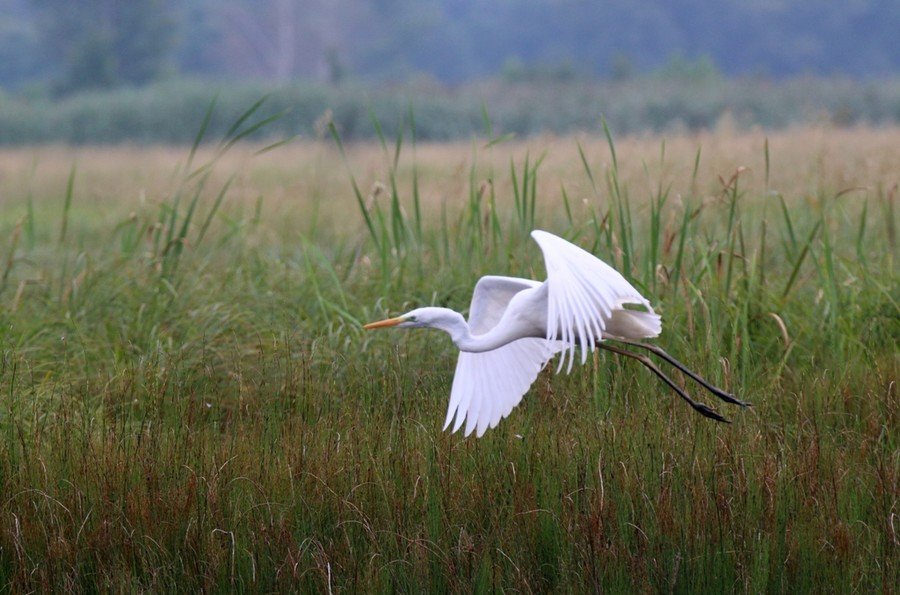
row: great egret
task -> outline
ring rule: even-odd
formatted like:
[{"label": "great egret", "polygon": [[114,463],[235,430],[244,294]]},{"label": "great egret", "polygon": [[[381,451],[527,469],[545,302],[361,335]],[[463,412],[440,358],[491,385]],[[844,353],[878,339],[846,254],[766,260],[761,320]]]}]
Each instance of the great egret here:
[{"label": "great egret", "polygon": [[[457,312],[447,308],[431,307],[419,308],[397,317],[367,324],[364,328],[433,328],[445,331],[460,350],[444,426],[445,431],[455,417],[452,433],[458,430],[466,420],[465,435],[482,436],[488,427],[493,428],[517,405],[550,359],[561,352],[557,372],[568,362],[567,373],[571,370],[578,346],[582,365],[590,351],[597,347],[638,360],[660,378],[693,408],[704,416],[723,422],[727,420],[707,406],[694,400],[646,356],[601,341],[608,339],[650,351],[676,367],[722,400],[742,406],[750,405],[707,382],[657,346],[635,341],[639,339],[658,337],[662,323],[648,301],[617,271],[593,255],[565,240],[545,231],[535,230],[530,234],[542,250],[547,271],[547,281],[498,276],[484,276],[476,283],[471,302],[468,322]],[[625,308],[629,304],[645,308],[641,310]]]}]

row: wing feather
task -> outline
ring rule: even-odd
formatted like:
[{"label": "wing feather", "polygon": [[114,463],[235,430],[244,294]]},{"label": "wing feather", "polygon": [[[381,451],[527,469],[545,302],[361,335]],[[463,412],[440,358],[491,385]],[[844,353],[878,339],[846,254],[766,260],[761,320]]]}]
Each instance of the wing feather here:
[{"label": "wing feather", "polygon": [[[550,359],[560,351],[559,371],[568,360],[568,372],[574,364],[576,346],[581,352],[581,364],[586,361],[587,355],[609,330],[627,337],[632,331],[648,337],[659,333],[659,319],[646,299],[616,270],[584,250],[552,234],[537,229],[531,235],[542,249],[547,269],[547,326],[545,338],[522,338],[491,351],[479,353],[461,352],[458,359],[444,426],[454,432],[464,427],[466,437],[474,432],[480,438],[488,428],[493,428],[514,409]],[[476,285],[470,306],[469,325],[471,333],[478,335],[488,332],[498,324],[512,299],[518,292],[541,286],[539,281],[486,275]],[[646,306],[647,312],[630,311],[622,308],[627,302]]]},{"label": "wing feather", "polygon": [[540,286],[540,282],[534,280],[510,277],[488,275],[480,278],[475,287],[470,305],[468,324],[473,335],[483,334],[494,328],[500,320],[513,296],[521,291]]},{"label": "wing feather", "polygon": [[464,433],[467,437],[474,431],[478,437],[482,436],[488,427],[493,428],[519,404],[526,392],[558,348],[556,343],[539,338],[524,338],[494,350],[480,353],[460,352],[454,377],[444,430],[456,417],[452,432],[457,431],[465,423]]},{"label": "wing feather", "polygon": [[564,352],[559,361],[558,370],[562,369],[568,359],[567,371],[571,371],[575,358],[575,347],[581,348],[581,364],[586,361],[587,355],[602,338],[614,311],[621,309],[622,305],[628,303],[641,304],[647,308],[650,315],[657,318],[648,301],[617,271],[593,255],[573,244],[545,231],[535,230],[531,235],[541,248],[547,269],[548,301],[547,340],[559,339],[563,344]]},{"label": "wing feather", "polygon": [[[465,424],[465,436],[475,432],[480,437],[488,427],[494,428],[518,403],[555,351],[544,339],[530,338],[519,340],[492,351],[480,353],[460,352],[456,368],[444,428],[448,428],[453,423],[452,432],[456,432]],[[499,276],[485,276],[479,280],[473,292],[468,321],[471,332],[476,335],[486,333],[496,326],[514,295],[523,290],[538,287],[542,284],[533,280]]]}]

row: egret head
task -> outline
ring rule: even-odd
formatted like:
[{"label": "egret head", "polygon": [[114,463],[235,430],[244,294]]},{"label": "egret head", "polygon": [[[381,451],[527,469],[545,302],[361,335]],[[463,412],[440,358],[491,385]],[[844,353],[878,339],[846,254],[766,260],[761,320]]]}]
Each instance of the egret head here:
[{"label": "egret head", "polygon": [[454,311],[446,308],[429,307],[415,309],[400,316],[367,324],[363,327],[368,330],[391,327],[404,328],[435,328],[448,331],[464,321],[461,315]]}]

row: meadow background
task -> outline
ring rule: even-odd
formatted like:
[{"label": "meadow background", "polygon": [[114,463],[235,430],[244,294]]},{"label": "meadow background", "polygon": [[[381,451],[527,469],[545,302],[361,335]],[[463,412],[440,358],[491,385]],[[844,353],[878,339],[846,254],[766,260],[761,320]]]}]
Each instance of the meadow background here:
[{"label": "meadow background", "polygon": [[[897,245],[898,129],[806,127],[768,134],[721,129],[704,133],[619,138],[591,135],[435,144],[416,142],[408,125],[403,136],[347,146],[329,138],[271,146],[235,141],[263,118],[258,109],[224,140],[195,147],[19,148],[0,151],[2,265],[0,269],[0,431],[0,576],[9,590],[508,590],[892,592],[898,583],[898,320]],[[479,441],[441,432],[456,352],[445,335],[421,331],[365,333],[360,324],[428,303],[466,310],[474,281],[486,272],[543,278],[542,258],[526,233],[536,226],[564,235],[616,266],[649,297],[665,321],[659,344],[711,380],[755,404],[742,412],[694,392],[734,421],[728,426],[698,416],[637,363],[600,352],[568,376],[545,372],[512,415]]]},{"label": "meadow background", "polygon": [[[891,0],[760,2],[697,0],[471,0],[0,0],[0,587],[3,591],[600,592],[896,592],[900,582],[900,526],[898,200],[900,189],[900,3]],[[733,421],[723,425],[697,415],[638,363],[600,351],[568,376],[544,372],[511,416],[480,440],[440,432],[457,354],[445,334],[421,331],[365,333],[361,324],[429,304],[466,310],[476,280],[485,273],[544,278],[541,254],[527,234],[537,227],[559,234],[611,263],[651,300],[665,323],[658,344],[718,385],[755,404],[741,411],[687,385],[689,391]]]}]

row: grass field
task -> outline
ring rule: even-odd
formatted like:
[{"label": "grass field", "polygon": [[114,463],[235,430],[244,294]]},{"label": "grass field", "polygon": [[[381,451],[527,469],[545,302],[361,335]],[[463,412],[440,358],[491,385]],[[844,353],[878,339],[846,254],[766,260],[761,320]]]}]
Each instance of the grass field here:
[{"label": "grass field", "polygon": [[[900,581],[900,399],[900,292],[897,243],[900,130],[804,128],[769,135],[722,130],[700,135],[617,139],[614,148],[601,136],[415,146],[411,142],[346,146],[346,163],[334,142],[291,144],[254,156],[259,147],[238,143],[217,159],[214,148],[36,148],[0,150],[0,578],[6,590],[490,591],[895,592]],[[756,405],[742,412],[695,391],[734,422],[722,425],[696,415],[637,363],[600,352],[568,376],[545,372],[512,415],[480,440],[441,432],[456,353],[445,334],[421,331],[365,333],[360,324],[430,303],[465,310],[476,278],[489,272],[543,278],[541,253],[526,235],[535,227],[560,233],[615,265],[652,301],[665,320],[659,344],[703,375]]]}]

